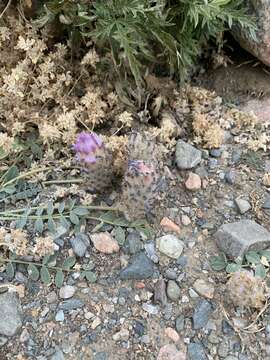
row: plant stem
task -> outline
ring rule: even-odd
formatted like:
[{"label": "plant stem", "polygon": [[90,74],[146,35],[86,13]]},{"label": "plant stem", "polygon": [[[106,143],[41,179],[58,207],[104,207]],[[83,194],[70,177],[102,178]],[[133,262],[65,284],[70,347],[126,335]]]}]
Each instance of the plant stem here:
[{"label": "plant stem", "polygon": [[[116,207],[102,206],[91,206],[93,205],[85,206],[81,206],[79,205],[80,208],[83,208],[91,210],[102,211],[120,211],[120,209]],[[3,216],[8,215],[13,216],[13,214],[17,213],[21,213],[25,212],[28,208],[22,208],[20,209],[16,209],[0,212],[0,216],[3,215]],[[31,210],[36,210],[40,208],[41,207],[32,207]],[[56,207],[60,204],[56,202],[55,207]],[[46,207],[47,206],[44,206],[44,210]]]},{"label": "plant stem", "polygon": [[78,183],[82,183],[86,180],[82,179],[67,179],[65,180],[57,180],[43,181],[42,184],[46,185],[57,184],[61,184]]},{"label": "plant stem", "polygon": [[3,184],[2,183],[2,187],[5,187],[15,182],[20,179],[24,178],[30,175],[32,175],[39,172],[48,171],[54,169],[53,167],[48,167],[46,168],[42,168],[36,169],[23,173]]},{"label": "plant stem", "polygon": [[48,269],[57,270],[55,271],[59,270],[69,272],[78,272],[78,270],[73,269],[69,269],[67,270],[59,267],[51,266],[44,264],[35,262],[27,261],[12,259],[8,259],[0,257],[0,263],[3,262],[15,263],[27,265],[31,265],[31,264],[39,267],[43,267],[44,266],[48,268]]}]

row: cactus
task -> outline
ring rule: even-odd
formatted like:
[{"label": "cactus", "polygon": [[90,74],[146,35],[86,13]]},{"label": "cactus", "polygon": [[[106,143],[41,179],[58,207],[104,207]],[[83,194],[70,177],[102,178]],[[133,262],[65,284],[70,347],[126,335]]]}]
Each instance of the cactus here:
[{"label": "cactus", "polygon": [[73,147],[76,153],[76,160],[81,164],[83,168],[88,174],[86,183],[90,190],[99,192],[104,190],[112,185],[113,177],[114,179],[112,160],[112,155],[109,150],[105,147],[104,143],[98,135],[93,132],[89,133],[83,132],[78,135],[77,140]]},{"label": "cactus", "polygon": [[151,218],[154,214],[154,209],[157,202],[162,182],[158,169],[158,163],[155,158],[155,142],[138,133],[132,133],[129,139],[128,150],[128,154],[129,158],[124,176],[122,187],[121,207],[127,220],[135,220],[146,216]]}]

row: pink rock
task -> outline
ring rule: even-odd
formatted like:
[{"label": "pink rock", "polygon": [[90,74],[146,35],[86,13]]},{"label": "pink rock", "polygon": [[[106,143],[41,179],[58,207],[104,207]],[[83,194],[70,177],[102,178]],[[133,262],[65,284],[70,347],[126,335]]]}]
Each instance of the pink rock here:
[{"label": "pink rock", "polygon": [[107,254],[111,254],[117,252],[119,252],[120,249],[118,244],[116,240],[112,238],[110,234],[106,232],[100,232],[102,233],[97,233],[93,234],[90,236],[91,240],[92,241],[95,248],[100,252]]},{"label": "pink rock", "polygon": [[173,328],[169,327],[168,326],[165,330],[165,335],[173,341],[176,342],[179,340],[179,336],[177,332]]},{"label": "pink rock", "polygon": [[170,344],[163,346],[160,350],[157,359],[158,360],[186,360],[186,354],[183,352],[178,350],[174,344]]},{"label": "pink rock", "polygon": [[200,176],[194,173],[190,172],[188,178],[185,183],[186,188],[191,191],[195,191],[201,189],[201,180]]},{"label": "pink rock", "polygon": [[172,220],[167,217],[165,217],[161,220],[160,225],[164,230],[174,232],[180,234],[181,231],[179,226],[172,221]]},{"label": "pink rock", "polygon": [[190,225],[191,223],[191,222],[190,218],[186,215],[182,215],[181,220],[183,225],[186,226]]}]

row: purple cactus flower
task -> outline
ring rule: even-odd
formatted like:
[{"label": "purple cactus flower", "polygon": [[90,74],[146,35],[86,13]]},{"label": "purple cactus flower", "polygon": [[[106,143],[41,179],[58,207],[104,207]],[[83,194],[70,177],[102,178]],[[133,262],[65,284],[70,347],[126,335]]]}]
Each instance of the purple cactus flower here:
[{"label": "purple cactus flower", "polygon": [[97,160],[95,154],[97,150],[103,147],[103,143],[96,133],[92,132],[91,133],[83,132],[78,135],[76,142],[73,146],[73,148],[76,152],[76,157],[78,161],[84,162],[88,164],[91,164],[96,163]]}]

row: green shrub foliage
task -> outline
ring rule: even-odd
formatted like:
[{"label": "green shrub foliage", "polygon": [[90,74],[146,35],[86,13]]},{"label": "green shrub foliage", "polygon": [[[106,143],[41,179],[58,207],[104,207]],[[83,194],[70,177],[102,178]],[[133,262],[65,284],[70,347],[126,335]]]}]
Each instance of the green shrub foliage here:
[{"label": "green shrub foliage", "polygon": [[60,22],[73,35],[79,32],[84,37],[90,37],[94,42],[97,49],[110,55],[116,70],[120,76],[132,74],[138,86],[142,85],[143,74],[147,68],[157,66],[167,66],[171,73],[182,79],[186,76],[189,69],[200,52],[202,45],[211,38],[218,38],[226,30],[236,26],[243,28],[250,32],[251,36],[255,37],[255,27],[252,18],[247,14],[243,0],[110,0],[76,1],[68,0],[50,0],[43,3],[43,15],[36,21],[40,26],[52,21]]}]

